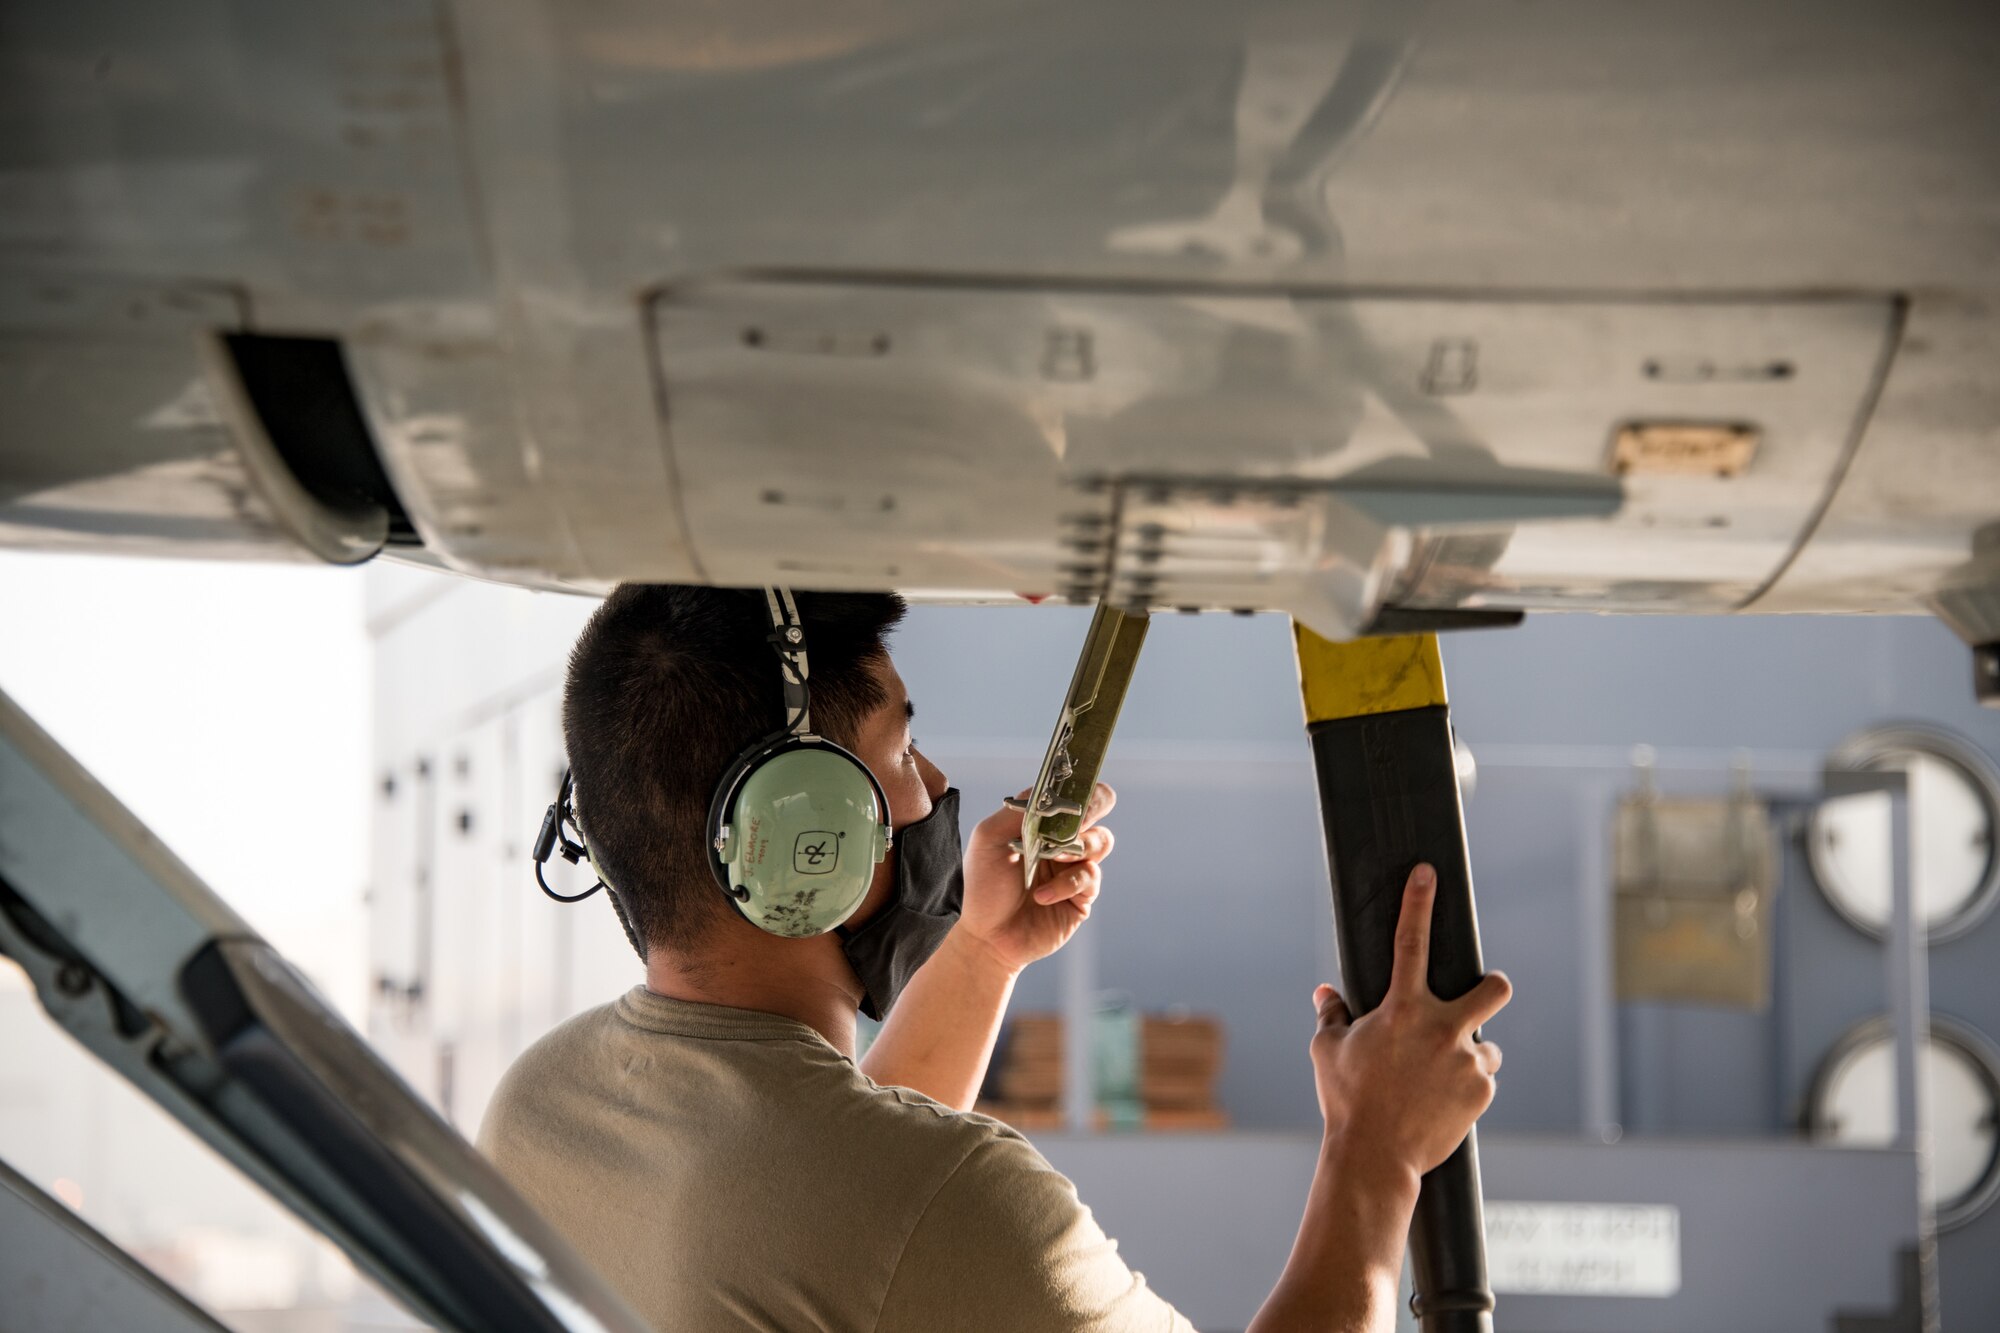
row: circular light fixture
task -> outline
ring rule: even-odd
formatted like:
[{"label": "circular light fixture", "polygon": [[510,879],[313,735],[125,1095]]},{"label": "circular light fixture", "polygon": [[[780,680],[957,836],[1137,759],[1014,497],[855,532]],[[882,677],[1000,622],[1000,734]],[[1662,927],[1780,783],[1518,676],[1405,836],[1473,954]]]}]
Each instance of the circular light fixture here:
[{"label": "circular light fixture", "polygon": [[[1931,1145],[1929,1192],[1938,1231],[1962,1225],[1986,1210],[2000,1194],[2000,1053],[1977,1030],[1934,1014],[1928,1038],[1918,1052],[1918,1072],[1925,1089],[1924,1113]],[[1813,1138],[1845,1146],[1888,1146],[1895,1138],[1895,1081],[1893,1037],[1888,1018],[1877,1016],[1853,1027],[1835,1044],[1816,1071],[1808,1097],[1807,1128]]]},{"label": "circular light fixture", "polygon": [[[1930,943],[1940,943],[1970,932],[2000,899],[2000,855],[1996,855],[1996,827],[2000,827],[2000,771],[1983,752],[1951,733],[1926,726],[1904,725],[1866,730],[1841,745],[1829,758],[1829,767],[1868,770],[1902,770],[1908,774],[1912,880],[1919,918]],[[1892,898],[1889,862],[1889,800],[1885,794],[1873,793],[1828,799],[1814,811],[1807,834],[1808,860],[1813,878],[1832,907],[1853,926],[1880,939],[1888,936]]]}]

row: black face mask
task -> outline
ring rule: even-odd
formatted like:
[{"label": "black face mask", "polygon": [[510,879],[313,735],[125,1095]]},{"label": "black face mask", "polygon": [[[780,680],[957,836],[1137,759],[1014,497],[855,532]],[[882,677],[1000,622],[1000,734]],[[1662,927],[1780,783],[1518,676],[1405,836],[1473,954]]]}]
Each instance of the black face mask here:
[{"label": "black face mask", "polygon": [[959,791],[950,788],[937,799],[929,816],[895,831],[896,897],[865,925],[853,931],[841,930],[843,951],[866,989],[861,1011],[876,1021],[885,1017],[912,976],[937,949],[960,914],[963,894],[962,848],[959,825]]}]

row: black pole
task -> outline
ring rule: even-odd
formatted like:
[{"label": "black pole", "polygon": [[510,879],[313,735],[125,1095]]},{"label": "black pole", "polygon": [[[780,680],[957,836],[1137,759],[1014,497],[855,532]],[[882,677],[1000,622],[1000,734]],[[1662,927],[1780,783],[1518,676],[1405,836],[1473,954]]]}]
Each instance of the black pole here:
[{"label": "black pole", "polygon": [[[1470,990],[1483,975],[1450,722],[1433,635],[1396,641],[1434,678],[1434,690],[1412,689],[1408,673],[1384,692],[1379,668],[1390,643],[1330,644],[1301,629],[1300,661],[1329,867],[1344,998],[1356,1018],[1380,1004],[1388,991],[1393,962],[1393,943],[1407,877],[1418,863],[1432,864],[1438,877],[1427,980],[1436,996],[1453,1000]],[[1411,1304],[1426,1333],[1491,1333],[1494,1299],[1487,1279],[1476,1130],[1443,1164],[1422,1178],[1410,1239],[1415,1295]],[[1350,649],[1355,689],[1327,689]],[[1345,707],[1371,708],[1431,697],[1437,702],[1335,717]]]}]

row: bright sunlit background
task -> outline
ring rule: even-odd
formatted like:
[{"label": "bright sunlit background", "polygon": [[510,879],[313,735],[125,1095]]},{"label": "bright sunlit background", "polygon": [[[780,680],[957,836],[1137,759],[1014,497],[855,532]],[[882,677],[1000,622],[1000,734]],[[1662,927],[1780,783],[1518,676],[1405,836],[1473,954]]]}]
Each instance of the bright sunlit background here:
[{"label": "bright sunlit background", "polygon": [[370,678],[360,570],[14,554],[0,558],[0,686],[354,1019],[362,1003]]},{"label": "bright sunlit background", "polygon": [[[0,562],[0,687],[358,1024],[364,1003],[370,686],[360,571],[8,553]],[[0,1155],[237,1329],[329,1329],[356,1282],[345,1262],[50,1023],[18,970],[0,962]]]}]

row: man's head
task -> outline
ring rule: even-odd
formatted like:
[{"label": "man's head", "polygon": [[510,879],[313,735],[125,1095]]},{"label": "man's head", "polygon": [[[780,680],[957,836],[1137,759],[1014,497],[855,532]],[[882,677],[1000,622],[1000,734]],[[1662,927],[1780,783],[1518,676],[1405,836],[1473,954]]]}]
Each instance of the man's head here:
[{"label": "man's head", "polygon": [[[593,853],[621,896],[635,931],[650,947],[688,952],[730,908],[712,878],[707,858],[705,823],[714,788],[731,761],[750,744],[780,728],[784,720],[781,675],[762,591],[665,585],[622,585],[594,613],[571,654],[563,708],[564,739],[575,780],[578,819]],[[908,697],[889,660],[884,641],[905,610],[894,595],[804,592],[796,596],[808,643],[813,729],[858,754],[882,784],[898,827],[928,813],[931,797],[942,787],[908,738]],[[879,882],[854,919],[857,924],[881,904],[885,885]]]}]

